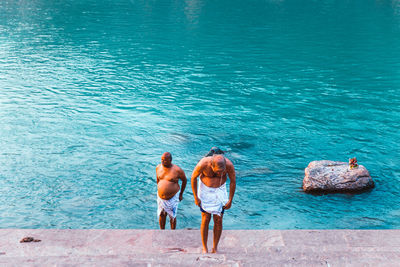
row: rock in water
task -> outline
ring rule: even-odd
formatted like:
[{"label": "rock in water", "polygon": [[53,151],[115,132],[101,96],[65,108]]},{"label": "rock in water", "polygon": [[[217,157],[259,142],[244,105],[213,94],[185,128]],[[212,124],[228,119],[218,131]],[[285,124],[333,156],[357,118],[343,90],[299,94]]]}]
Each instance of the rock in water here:
[{"label": "rock in water", "polygon": [[362,165],[360,165],[356,168],[350,169],[348,163],[335,161],[322,160],[320,161],[312,161],[305,170],[305,176],[303,180],[303,190],[306,192],[335,192],[356,191],[360,191],[374,187],[374,183],[367,169]]}]

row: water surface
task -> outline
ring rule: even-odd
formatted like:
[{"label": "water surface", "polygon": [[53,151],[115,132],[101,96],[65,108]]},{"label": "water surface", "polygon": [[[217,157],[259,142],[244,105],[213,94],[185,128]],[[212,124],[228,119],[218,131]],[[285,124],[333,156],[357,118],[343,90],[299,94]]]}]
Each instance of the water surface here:
[{"label": "water surface", "polygon": [[[176,164],[181,165],[189,178],[195,165],[211,146],[221,146],[235,165],[237,172],[237,191],[232,208],[225,217],[224,229],[326,229],[330,228],[381,229],[400,227],[400,37],[400,1],[344,0],[301,1],[289,0],[212,1],[208,0],[173,1],[159,0],[70,1],[30,0],[0,1],[0,204],[0,228],[157,228],[155,168],[163,152],[170,151]],[[359,163],[369,168],[377,188],[360,195],[339,194],[318,196],[304,194],[301,190],[304,169],[310,161],[324,159],[346,161],[351,157],[358,157]],[[189,185],[178,213],[178,228],[199,228],[201,212],[195,207]]]}]

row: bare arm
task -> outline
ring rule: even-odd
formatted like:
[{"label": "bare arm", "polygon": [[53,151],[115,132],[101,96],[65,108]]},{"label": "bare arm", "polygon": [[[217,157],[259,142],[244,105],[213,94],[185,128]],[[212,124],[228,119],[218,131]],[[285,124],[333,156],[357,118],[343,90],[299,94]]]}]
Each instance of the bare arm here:
[{"label": "bare arm", "polygon": [[160,180],[158,174],[158,167],[160,166],[157,166],[156,169],[156,180],[157,184],[158,184]]},{"label": "bare arm", "polygon": [[191,184],[194,197],[195,203],[198,207],[200,204],[200,200],[197,195],[197,179],[200,174],[201,174],[202,170],[202,161],[201,159],[194,169],[191,178]]},{"label": "bare arm", "polygon": [[233,164],[229,161],[231,163],[227,164],[227,170],[228,176],[230,180],[229,199],[229,200],[224,207],[224,209],[228,209],[231,207],[233,199],[235,193],[236,185],[236,177],[235,170]]},{"label": "bare arm", "polygon": [[187,179],[185,174],[183,170],[181,168],[180,170],[180,180],[182,181],[181,190],[179,198],[180,202],[183,198],[183,194],[185,190],[187,183]]}]

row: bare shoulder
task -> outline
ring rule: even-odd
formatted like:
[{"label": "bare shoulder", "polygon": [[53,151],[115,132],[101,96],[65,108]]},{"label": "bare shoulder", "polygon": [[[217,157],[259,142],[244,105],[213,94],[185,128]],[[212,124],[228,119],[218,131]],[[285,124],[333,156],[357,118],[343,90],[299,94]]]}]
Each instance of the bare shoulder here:
[{"label": "bare shoulder", "polygon": [[226,160],[226,164],[227,168],[231,168],[234,169],[234,166],[232,162],[227,158],[225,158]]},{"label": "bare shoulder", "polygon": [[180,173],[184,172],[182,168],[177,165],[174,165],[174,168],[176,172],[182,172]]},{"label": "bare shoulder", "polygon": [[162,164],[158,164],[160,165],[157,165],[156,169],[156,173],[157,175],[162,173],[163,172],[163,168]]},{"label": "bare shoulder", "polygon": [[231,162],[232,161],[227,158],[225,158],[226,160],[226,164],[229,165],[233,166],[233,163]]},{"label": "bare shoulder", "polygon": [[206,158],[206,157],[199,160],[199,161],[195,167],[194,170],[194,172],[200,172],[200,173],[205,169],[208,164],[209,159]]},{"label": "bare shoulder", "polygon": [[198,167],[203,168],[207,167],[211,161],[211,157],[205,157],[203,158],[199,161],[197,165]]}]

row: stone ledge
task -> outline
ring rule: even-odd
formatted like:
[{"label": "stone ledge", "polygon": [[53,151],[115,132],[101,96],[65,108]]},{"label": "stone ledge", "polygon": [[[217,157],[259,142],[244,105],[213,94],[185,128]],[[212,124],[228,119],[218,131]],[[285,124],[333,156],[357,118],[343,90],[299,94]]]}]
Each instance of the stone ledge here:
[{"label": "stone ledge", "polygon": [[[0,229],[0,266],[13,266],[22,265],[26,266],[73,265],[96,266],[193,266],[263,266],[267,265],[304,266],[371,266],[395,266],[400,264],[400,230],[224,230],[221,238],[218,254],[201,254],[200,230],[91,230],[25,229]],[[24,236],[32,236],[43,241],[36,243],[18,243]],[[209,243],[211,248],[212,236],[210,230]]]}]

